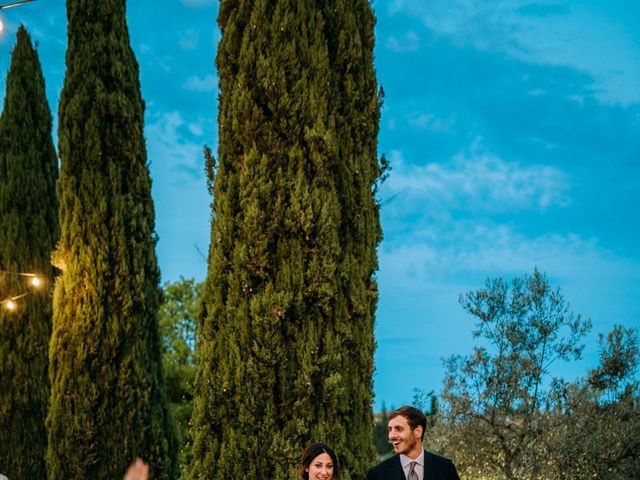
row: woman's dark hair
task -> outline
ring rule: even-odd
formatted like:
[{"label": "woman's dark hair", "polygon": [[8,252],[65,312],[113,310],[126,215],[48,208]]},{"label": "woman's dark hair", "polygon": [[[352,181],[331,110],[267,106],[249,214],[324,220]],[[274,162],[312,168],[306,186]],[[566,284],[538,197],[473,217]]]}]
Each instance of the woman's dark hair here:
[{"label": "woman's dark hair", "polygon": [[333,473],[334,479],[339,479],[340,477],[339,467],[337,457],[333,450],[328,445],[320,443],[313,443],[306,448],[303,453],[300,461],[301,471],[301,478],[304,480],[309,480],[309,473],[306,471],[316,457],[324,453],[329,455],[333,463]]}]

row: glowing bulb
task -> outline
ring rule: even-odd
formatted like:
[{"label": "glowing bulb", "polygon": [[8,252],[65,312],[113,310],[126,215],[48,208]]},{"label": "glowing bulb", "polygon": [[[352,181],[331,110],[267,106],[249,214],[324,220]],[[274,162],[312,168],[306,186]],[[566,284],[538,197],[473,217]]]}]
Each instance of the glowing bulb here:
[{"label": "glowing bulb", "polygon": [[42,283],[38,276],[34,276],[31,281],[31,284],[35,287],[39,287],[41,284]]},{"label": "glowing bulb", "polygon": [[16,306],[16,304],[11,300],[10,300],[6,302],[6,307],[7,309],[12,311],[15,310]]}]

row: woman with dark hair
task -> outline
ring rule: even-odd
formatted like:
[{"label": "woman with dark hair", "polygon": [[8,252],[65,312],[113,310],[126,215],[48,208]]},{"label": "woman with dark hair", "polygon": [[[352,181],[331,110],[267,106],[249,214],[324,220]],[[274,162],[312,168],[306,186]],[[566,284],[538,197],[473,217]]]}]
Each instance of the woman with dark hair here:
[{"label": "woman with dark hair", "polygon": [[337,480],[340,478],[337,457],[331,448],[327,445],[320,443],[313,443],[306,448],[303,453],[300,461],[301,467],[301,478],[304,480]]}]

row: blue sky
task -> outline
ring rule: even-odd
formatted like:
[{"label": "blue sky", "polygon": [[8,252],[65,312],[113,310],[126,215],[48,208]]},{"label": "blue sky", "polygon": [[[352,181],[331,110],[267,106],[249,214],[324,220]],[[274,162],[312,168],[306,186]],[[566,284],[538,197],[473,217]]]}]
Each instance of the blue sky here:
[{"label": "blue sky", "polygon": [[[487,277],[503,276],[509,279],[540,269],[561,289],[574,311],[592,319],[594,325],[582,363],[558,367],[557,372],[575,378],[597,361],[596,333],[607,332],[615,322],[640,327],[640,137],[640,4],[635,1],[485,0],[378,0],[373,4],[377,15],[376,69],[386,94],[378,150],[389,157],[393,169],[381,192],[384,239],[379,249],[380,302],[377,315],[376,408],[411,402],[414,388],[441,389],[441,357],[470,352],[472,319],[458,305],[458,294],[482,287]],[[135,0],[127,3],[131,42],[140,64],[142,89],[146,104],[146,136],[157,216],[158,253],[164,281],[187,277],[203,279],[207,267],[200,252],[207,252],[210,212],[201,151],[203,143],[216,147],[217,82],[214,59],[219,33],[216,26],[217,0]],[[5,29],[0,38],[0,98],[4,96],[6,73],[17,26],[24,23],[37,43],[47,85],[47,94],[55,117],[64,74],[66,23],[63,0],[39,0],[35,3],[0,12]]]}]

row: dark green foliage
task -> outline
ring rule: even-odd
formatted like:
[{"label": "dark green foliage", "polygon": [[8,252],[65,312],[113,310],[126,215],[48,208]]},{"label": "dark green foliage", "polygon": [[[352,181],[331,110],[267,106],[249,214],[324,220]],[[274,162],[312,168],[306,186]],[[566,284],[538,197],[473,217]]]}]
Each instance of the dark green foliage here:
[{"label": "dark green foliage", "polygon": [[392,446],[388,438],[388,413],[385,406],[383,406],[382,412],[374,416],[374,423],[373,436],[374,444],[378,458],[384,458],[390,455],[392,451]]},{"label": "dark green foliage", "polygon": [[555,421],[558,426],[550,438],[548,452],[551,477],[563,480],[585,480],[595,478],[605,480],[623,480],[640,477],[640,381],[637,376],[637,367],[640,360],[637,328],[627,328],[617,325],[606,336],[600,335],[601,356],[599,366],[590,372],[586,380],[580,380],[563,388],[559,400],[561,407],[557,413],[564,421]]},{"label": "dark green foliage", "polygon": [[[327,442],[336,449],[347,480],[362,475],[374,460],[371,405],[374,339],[373,330],[377,288],[373,275],[377,267],[376,247],[382,236],[374,190],[382,172],[376,155],[380,103],[373,64],[374,16],[367,0],[344,2],[312,2],[308,0],[221,1],[218,20],[222,33],[217,59],[220,83],[218,164],[212,182],[214,199],[208,275],[205,288],[196,382],[194,461],[192,476],[199,479],[256,478],[291,479],[297,475],[294,468],[305,445],[313,441]],[[213,177],[211,157],[207,168]]]},{"label": "dark green foliage", "polygon": [[[45,420],[49,400],[48,361],[48,346],[51,330],[51,289],[53,274],[50,258],[59,233],[55,189],[57,174],[57,160],[51,136],[51,114],[46,100],[44,80],[37,54],[25,29],[21,26],[17,33],[17,41],[12,53],[12,62],[7,78],[7,88],[0,125],[0,270],[16,272],[40,273],[45,283],[40,290],[19,300],[17,310],[10,312],[0,304],[0,427],[0,471],[13,479],[44,478],[46,442]],[[12,276],[0,273],[0,300],[30,291],[27,277]]]},{"label": "dark green foliage", "polygon": [[157,313],[160,304],[159,273],[155,254],[154,213],[143,132],[143,102],[141,98],[137,63],[129,44],[124,0],[67,0],[68,32],[67,69],[59,107],[59,150],[61,165],[59,184],[61,238],[55,254],[56,265],[63,271],[55,286],[53,328],[50,350],[51,404],[48,419],[49,440],[47,462],[49,479],[90,478],[94,480],[110,480],[121,477],[127,465],[138,455],[150,463],[154,479],[174,478],[177,474],[177,442],[164,387]]},{"label": "dark green foliage", "polygon": [[167,393],[179,431],[180,443],[180,455],[179,459],[181,471],[186,471],[193,459],[193,442],[190,428],[190,424],[193,408],[193,384],[195,373],[195,353],[197,320],[200,308],[200,301],[203,283],[196,283],[194,279],[187,279],[181,278],[178,282],[166,282],[163,287],[163,301],[159,313],[159,323],[163,344],[163,362],[166,379]]}]

